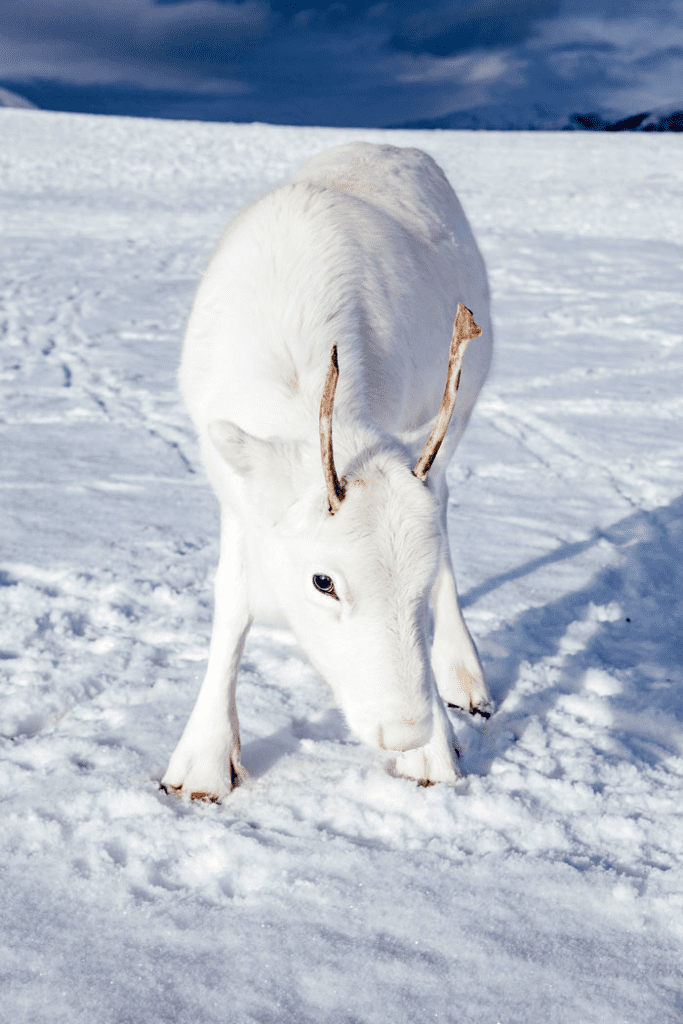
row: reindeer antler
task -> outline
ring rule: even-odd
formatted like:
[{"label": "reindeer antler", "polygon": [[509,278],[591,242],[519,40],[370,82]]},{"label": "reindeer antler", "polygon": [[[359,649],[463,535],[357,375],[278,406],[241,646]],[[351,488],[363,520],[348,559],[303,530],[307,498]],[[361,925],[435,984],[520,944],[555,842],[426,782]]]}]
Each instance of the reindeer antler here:
[{"label": "reindeer antler", "polygon": [[321,403],[319,420],[322,464],[327,490],[330,514],[336,513],[341,505],[345,495],[344,481],[340,482],[335,469],[333,452],[332,435],[332,418],[334,399],[339,373],[336,344],[332,346],[330,362],[325,379]]},{"label": "reindeer antler", "polygon": [[462,363],[468,343],[482,334],[482,330],[474,321],[472,312],[460,302],[457,309],[450,347],[447,380],[443,400],[432,431],[423,451],[413,471],[413,475],[423,480],[432,465],[446,434],[454,406],[459,383]]}]

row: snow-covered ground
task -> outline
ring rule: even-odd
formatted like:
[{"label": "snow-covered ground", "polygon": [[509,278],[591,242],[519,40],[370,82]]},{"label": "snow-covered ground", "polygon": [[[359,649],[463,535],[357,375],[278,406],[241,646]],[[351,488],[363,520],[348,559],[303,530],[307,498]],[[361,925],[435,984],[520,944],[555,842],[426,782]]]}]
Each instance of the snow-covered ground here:
[{"label": "snow-covered ground", "polygon": [[[1,883],[0,1020],[13,1024],[423,1024],[669,1024],[683,1015],[683,315],[683,139],[673,135],[363,131],[143,121],[3,109],[0,113],[1,325],[0,435]],[[253,777],[221,806],[186,802],[163,794],[157,784],[195,698],[207,652],[218,515],[174,381],[184,323],[202,267],[231,213],[323,148],[355,137],[423,146],[443,165],[461,198],[489,265],[497,333],[495,367],[452,467],[450,525],[464,610],[485,660],[498,710],[488,723],[453,714],[467,777],[458,788],[420,786],[386,773],[382,758],[350,737],[324,686],[284,631],[255,627],[247,644],[238,694],[246,766]]]}]

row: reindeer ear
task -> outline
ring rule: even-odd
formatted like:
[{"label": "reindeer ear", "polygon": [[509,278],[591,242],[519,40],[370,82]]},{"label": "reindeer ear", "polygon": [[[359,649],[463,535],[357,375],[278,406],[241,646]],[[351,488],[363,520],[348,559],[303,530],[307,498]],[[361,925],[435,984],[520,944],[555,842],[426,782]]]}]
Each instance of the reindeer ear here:
[{"label": "reindeer ear", "polygon": [[266,512],[270,516],[278,517],[296,500],[301,464],[298,443],[288,441],[260,439],[246,432],[230,421],[217,420],[209,424],[208,432],[212,442],[222,457],[244,480],[256,513]]},{"label": "reindeer ear", "polygon": [[208,433],[215,447],[227,463],[243,477],[249,477],[268,456],[272,443],[255,437],[244,431],[234,423],[223,420],[215,420],[209,424]]}]

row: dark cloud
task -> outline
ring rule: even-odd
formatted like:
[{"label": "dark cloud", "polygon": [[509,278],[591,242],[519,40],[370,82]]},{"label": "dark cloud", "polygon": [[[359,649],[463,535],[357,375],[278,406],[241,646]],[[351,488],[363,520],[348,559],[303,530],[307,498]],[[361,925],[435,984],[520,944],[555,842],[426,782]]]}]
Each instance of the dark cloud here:
[{"label": "dark cloud", "polygon": [[207,71],[217,43],[264,37],[276,26],[280,18],[268,0],[244,0],[237,2],[213,0],[180,0],[176,3],[148,3],[142,0],[42,0],[38,3],[27,0],[14,0],[14,2],[0,2],[0,34],[16,40],[28,42],[43,40],[72,42],[80,51],[115,55],[119,53],[137,52],[142,55],[173,48],[173,44],[197,46],[202,39],[206,47],[205,60]]},{"label": "dark cloud", "polygon": [[455,115],[476,126],[500,116],[505,124],[523,123],[541,110],[550,121],[574,113],[593,112],[607,120],[683,102],[683,0],[487,0],[357,2],[328,0],[107,0],[0,0],[0,85],[23,94],[41,107],[235,121],[261,120],[282,123],[375,126],[413,122],[445,123]]},{"label": "dark cloud", "polygon": [[654,70],[659,70],[666,67],[674,60],[683,61],[683,45],[674,45],[645,55],[638,60],[634,60],[634,66],[641,69]]},{"label": "dark cloud", "polygon": [[527,38],[536,20],[555,14],[560,6],[559,0],[478,0],[478,2],[457,2],[432,10],[424,10],[405,19],[391,38],[390,45],[399,50],[445,56],[478,48],[511,45]]},{"label": "dark cloud", "polygon": [[282,19],[266,0],[245,0],[241,3],[204,0],[162,5],[133,0],[42,0],[39,6],[29,0],[1,1],[0,41],[4,35],[8,68],[17,67],[16,78],[61,81],[66,85],[106,85],[114,82],[142,87],[204,92],[221,88],[221,79],[234,74],[237,60],[268,36]]}]

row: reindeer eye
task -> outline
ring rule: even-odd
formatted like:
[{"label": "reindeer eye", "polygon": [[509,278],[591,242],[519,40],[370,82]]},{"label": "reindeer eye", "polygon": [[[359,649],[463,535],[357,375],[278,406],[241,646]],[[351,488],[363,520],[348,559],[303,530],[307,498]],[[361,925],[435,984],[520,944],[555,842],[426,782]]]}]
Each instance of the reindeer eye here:
[{"label": "reindeer eye", "polygon": [[328,575],[317,574],[312,577],[313,584],[320,593],[328,594],[338,600],[333,581]]}]

